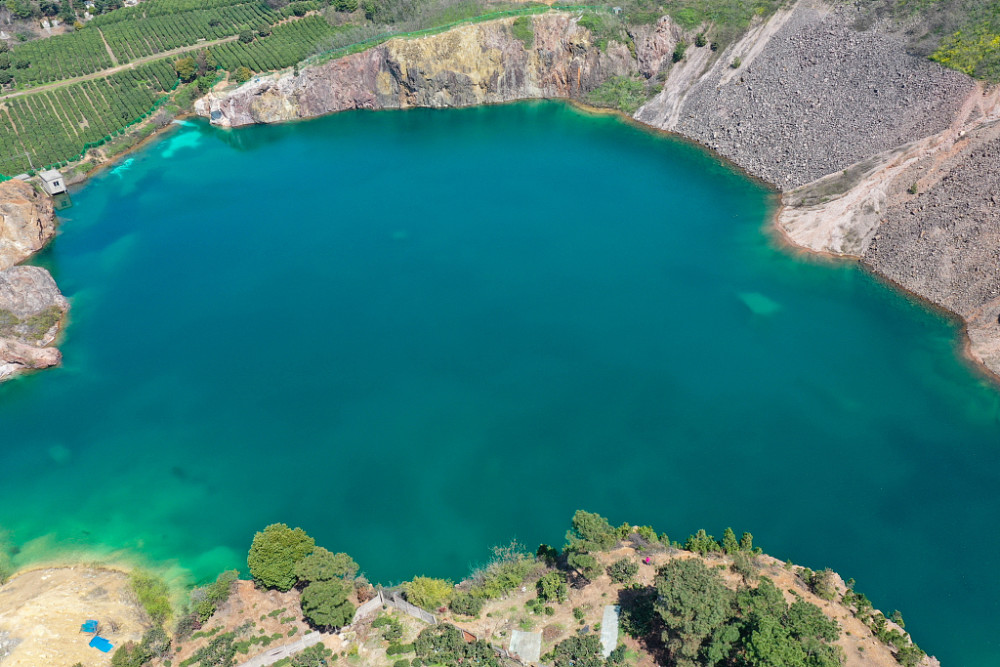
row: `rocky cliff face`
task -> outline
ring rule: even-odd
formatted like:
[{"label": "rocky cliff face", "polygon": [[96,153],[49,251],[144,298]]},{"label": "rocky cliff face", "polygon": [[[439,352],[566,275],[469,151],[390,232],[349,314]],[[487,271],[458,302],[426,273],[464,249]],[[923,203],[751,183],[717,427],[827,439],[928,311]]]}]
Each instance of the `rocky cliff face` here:
[{"label": "rocky cliff face", "polygon": [[28,266],[13,266],[43,248],[55,234],[53,207],[48,197],[39,193],[28,183],[14,180],[0,183],[0,382],[26,370],[50,367],[60,363],[62,354],[52,345],[68,310],[68,304],[49,273],[43,268]]},{"label": "rocky cliff face", "polygon": [[28,183],[16,179],[0,183],[0,270],[6,269],[26,259],[46,245],[55,233],[52,201],[46,196],[39,193]]},{"label": "rocky cliff face", "polygon": [[[197,111],[223,126],[277,122],[351,109],[395,109],[419,106],[446,107],[499,103],[528,98],[573,98],[581,96],[612,76],[638,73],[638,64],[624,44],[611,43],[604,52],[593,46],[590,32],[576,25],[575,18],[567,14],[548,14],[534,17],[535,46],[529,52],[510,32],[511,19],[460,27],[444,33],[413,40],[393,40],[370,50],[303,70],[299,76],[285,75],[248,83],[225,95],[212,94],[198,101]],[[650,60],[656,59],[654,38],[645,52]]]},{"label": "rocky cliff face", "polygon": [[49,346],[55,339],[69,306],[48,271],[39,267],[27,266],[16,266],[0,272],[0,380],[6,379],[24,370],[51,367],[61,362],[61,354],[57,349]]},{"label": "rocky cliff face", "polygon": [[272,77],[204,98],[196,108],[218,125],[229,126],[303,118],[346,109],[460,106],[535,98],[581,98],[611,76],[636,74],[663,82],[662,90],[635,113],[637,121],[683,135],[715,150],[784,193],[777,224],[792,242],[815,251],[857,258],[879,274],[960,315],[968,325],[972,356],[1000,375],[1000,218],[996,207],[1000,186],[994,161],[1000,156],[1000,130],[990,129],[1000,117],[1000,101],[969,78],[908,54],[898,26],[878,21],[861,31],[856,7],[800,0],[755,25],[740,39],[721,52],[691,45],[679,64],[670,61],[677,40],[693,41],[667,19],[633,31],[635,54],[613,41],[603,53],[573,14],[553,13],[533,17],[536,43],[529,51],[510,34],[509,20],[480,24],[417,40],[394,40],[369,51],[306,69],[301,75]]}]

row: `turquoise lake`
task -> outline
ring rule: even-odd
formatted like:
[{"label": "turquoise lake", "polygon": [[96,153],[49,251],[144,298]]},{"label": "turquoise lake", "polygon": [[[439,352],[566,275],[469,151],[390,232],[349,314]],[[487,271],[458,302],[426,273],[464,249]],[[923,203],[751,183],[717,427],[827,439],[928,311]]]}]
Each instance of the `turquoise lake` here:
[{"label": "turquoise lake", "polygon": [[807,259],[779,246],[768,228],[774,195],[695,147],[552,102],[466,110],[347,113],[303,123],[222,131],[197,121],[175,129],[75,191],[56,242],[40,257],[73,302],[62,367],[0,386],[0,521],[26,561],[71,550],[136,550],[201,580],[244,562],[253,532],[276,520],[303,527],[327,548],[351,552],[371,579],[388,583],[421,574],[458,578],[508,540],[560,545],[574,510],[588,508],[618,523],[650,524],[680,541],[696,529],[750,531],[765,552],[814,568],[833,567],[887,612],[900,608],[917,641],[949,667],[998,665],[1000,604],[1000,393],[960,359],[958,326],[870,277],[854,263]]}]

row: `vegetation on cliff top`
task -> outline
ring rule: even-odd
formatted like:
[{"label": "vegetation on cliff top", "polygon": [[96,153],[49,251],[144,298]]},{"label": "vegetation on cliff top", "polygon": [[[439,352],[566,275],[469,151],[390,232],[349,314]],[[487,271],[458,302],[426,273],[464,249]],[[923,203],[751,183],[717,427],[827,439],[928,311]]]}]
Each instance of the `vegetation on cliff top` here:
[{"label": "vegetation on cliff top", "polygon": [[[562,667],[614,667],[635,663],[625,643],[604,659],[599,639],[600,623],[584,624],[593,605],[573,606],[584,590],[600,581],[598,598],[616,594],[621,608],[621,630],[659,663],[674,667],[719,666],[837,667],[845,662],[842,649],[835,643],[843,632],[837,621],[792,587],[782,590],[766,573],[762,555],[749,533],[738,534],[727,528],[720,542],[702,529],[679,544],[649,527],[613,526],[599,514],[579,511],[574,515],[562,550],[542,544],[532,556],[515,543],[494,549],[492,560],[456,587],[449,581],[420,576],[398,587],[412,604],[441,613],[448,604],[455,616],[476,619],[486,606],[507,617],[518,610],[502,600],[531,591],[523,606],[528,613],[517,622],[523,631],[535,627],[531,617],[567,618],[582,627],[567,633],[559,623],[546,626],[555,630],[542,661]],[[249,570],[258,588],[292,592],[300,608],[292,611],[284,607],[260,615],[291,622],[301,616],[318,632],[350,624],[358,604],[376,595],[351,557],[319,547],[303,530],[276,523],[256,534],[248,555]],[[146,573],[133,574],[133,587],[156,623],[141,641],[123,644],[112,658],[114,667],[144,667],[173,652],[180,653],[187,642],[199,642],[179,664],[188,667],[231,667],[242,654],[294,635],[297,629],[267,635],[253,617],[231,621],[231,626],[209,624],[235,588],[236,571],[228,571],[212,583],[191,592],[189,605],[181,612],[172,640],[161,627],[170,612],[162,585]],[[397,617],[380,615],[369,626],[384,643],[388,664],[411,667],[473,663],[489,667],[507,664],[488,638],[474,638],[447,622],[408,632]],[[786,564],[784,570],[793,573],[802,590],[838,603],[862,622],[895,654],[900,665],[914,667],[924,655],[903,630],[898,611],[891,622],[848,582],[846,588],[830,570],[815,571]],[[320,647],[281,662],[288,666],[328,664],[339,657]],[[657,568],[639,577],[640,560]],[[768,559],[767,572],[789,576]]]}]

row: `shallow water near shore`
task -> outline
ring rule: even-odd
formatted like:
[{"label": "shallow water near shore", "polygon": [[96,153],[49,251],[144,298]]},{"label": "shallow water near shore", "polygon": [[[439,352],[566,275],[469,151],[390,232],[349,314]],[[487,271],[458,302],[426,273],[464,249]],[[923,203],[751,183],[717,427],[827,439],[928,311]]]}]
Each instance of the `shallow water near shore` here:
[{"label": "shallow water near shore", "polygon": [[489,557],[489,546],[510,541],[559,544],[575,508],[600,512],[616,523],[650,524],[679,540],[702,526],[719,537],[726,526],[751,531],[764,551],[815,568],[834,567],[886,612],[901,609],[917,641],[949,667],[996,665],[1000,558],[1000,394],[959,360],[957,327],[846,262],[808,261],[777,248],[764,228],[774,202],[766,190],[690,145],[551,102],[465,110],[348,113],[293,125],[218,131],[200,122],[178,128],[131,155],[128,168],[104,172],[76,191],[55,244],[39,258],[73,302],[62,367],[0,386],[0,521],[26,561],[71,551],[135,550],[203,578],[243,563],[254,531],[275,520],[304,527],[325,547],[350,552],[372,579],[388,583],[420,574],[457,578]]}]

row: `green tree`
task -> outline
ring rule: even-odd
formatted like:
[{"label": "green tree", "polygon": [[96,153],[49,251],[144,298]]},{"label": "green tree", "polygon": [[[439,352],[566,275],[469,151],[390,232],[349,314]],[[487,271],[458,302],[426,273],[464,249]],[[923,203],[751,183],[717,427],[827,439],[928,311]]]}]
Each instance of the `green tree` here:
[{"label": "green tree", "polygon": [[544,602],[553,601],[558,602],[562,602],[566,600],[568,595],[568,589],[566,581],[566,577],[564,573],[556,571],[548,573],[539,579],[536,583],[536,587],[538,599]]},{"label": "green tree", "polygon": [[597,578],[601,573],[600,565],[594,556],[588,553],[584,553],[574,551],[568,554],[567,562],[569,566],[577,570],[582,576],[591,581]]},{"label": "green tree", "polygon": [[418,576],[403,585],[407,600],[416,606],[428,609],[435,609],[447,603],[454,592],[454,586],[450,581],[422,576]]},{"label": "green tree", "polygon": [[699,559],[673,559],[660,569],[655,581],[658,599],[654,606],[665,625],[663,640],[679,667],[696,664],[703,642],[732,617],[734,610],[734,593],[726,587],[717,571],[709,568]]},{"label": "green tree", "polygon": [[358,10],[359,5],[358,0],[334,0],[333,5],[336,11],[341,12],[353,13]]},{"label": "green tree", "polygon": [[594,513],[578,510],[574,515],[571,528],[566,537],[569,547],[578,551],[599,551],[611,549],[617,542],[617,534],[606,518]]},{"label": "green tree", "polygon": [[358,565],[347,553],[333,553],[322,547],[317,547],[312,553],[297,563],[294,570],[296,577],[300,583],[307,582],[326,581],[334,579],[354,579],[359,569]]},{"label": "green tree", "polygon": [[257,584],[266,588],[274,588],[284,592],[290,589],[296,584],[295,568],[297,563],[310,554],[315,549],[315,541],[300,528],[291,529],[284,523],[268,525],[262,532],[256,533],[248,555],[247,563],[251,575]]},{"label": "green tree", "polygon": [[244,29],[239,32],[238,38],[241,43],[250,44],[254,39],[254,33],[249,29]]},{"label": "green tree", "polygon": [[353,587],[341,580],[312,582],[303,590],[300,601],[303,614],[308,621],[313,625],[320,628],[338,628],[348,624],[352,619],[356,608],[349,600]]},{"label": "green tree", "polygon": [[197,63],[193,57],[188,56],[179,59],[175,61],[174,66],[178,76],[183,82],[189,82],[194,80],[197,76]]},{"label": "green tree", "polygon": [[896,654],[896,658],[899,663],[905,667],[915,667],[927,654],[915,644],[909,644],[900,648]]},{"label": "green tree", "polygon": [[707,534],[705,530],[701,529],[694,535],[689,536],[685,544],[685,549],[694,552],[704,555],[721,551],[722,547],[718,543],[713,536]]},{"label": "green tree", "polygon": [[732,555],[739,551],[739,544],[737,541],[735,534],[731,528],[727,527],[724,532],[722,544],[722,548],[727,555]]},{"label": "green tree", "polygon": [[237,68],[234,74],[234,78],[236,82],[241,84],[246,82],[251,78],[253,73],[247,66],[241,66]]},{"label": "green tree", "polygon": [[750,552],[754,551],[753,542],[753,535],[748,532],[743,532],[740,541],[740,549],[746,552]]}]

